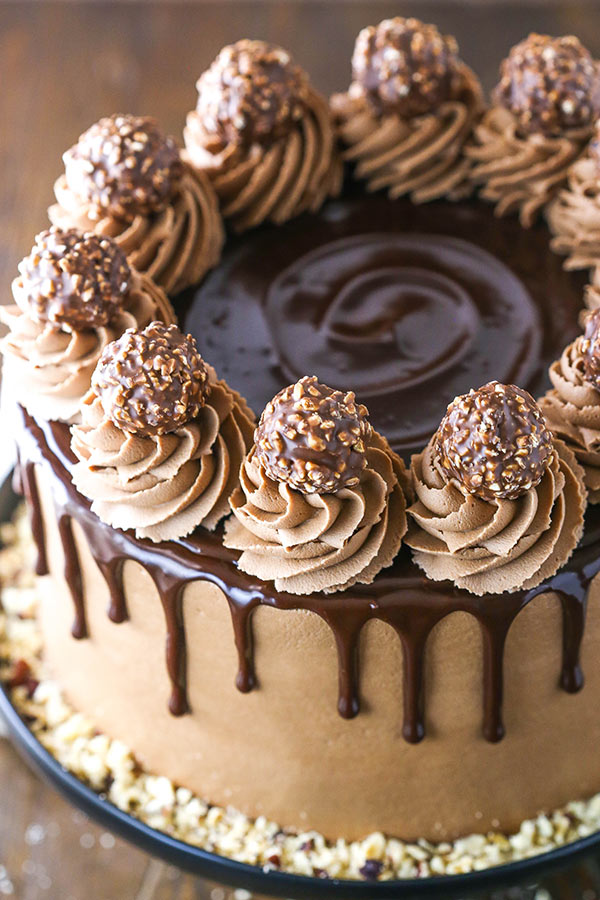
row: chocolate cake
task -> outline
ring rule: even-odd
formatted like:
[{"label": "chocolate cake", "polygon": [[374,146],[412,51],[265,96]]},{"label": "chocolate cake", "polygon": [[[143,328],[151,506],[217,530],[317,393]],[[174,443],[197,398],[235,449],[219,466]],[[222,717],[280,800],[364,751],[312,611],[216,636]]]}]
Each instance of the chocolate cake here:
[{"label": "chocolate cake", "polygon": [[[108,734],[127,743],[143,766],[219,805],[275,820],[283,827],[354,840],[374,831],[409,840],[442,840],[495,828],[510,832],[522,820],[598,791],[600,573],[598,333],[595,242],[584,242],[590,192],[571,202],[577,172],[598,158],[593,136],[600,100],[595,63],[577,39],[532,36],[512,50],[491,103],[486,106],[477,78],[461,61],[454,40],[415,20],[397,18],[361,32],[355,49],[351,87],[327,103],[285,51],[252,40],[225,48],[199,82],[199,107],[189,115],[181,154],[151,120],[116,115],[91,128],[68,154],[50,215],[55,227],[40,237],[14,285],[16,306],[2,313],[11,330],[4,343],[5,377],[16,400],[17,484],[27,499],[36,546],[45,659],[71,702]],[[95,231],[117,271],[82,245],[82,231]],[[574,271],[555,251],[577,258],[577,242],[585,244],[584,263]]]}]

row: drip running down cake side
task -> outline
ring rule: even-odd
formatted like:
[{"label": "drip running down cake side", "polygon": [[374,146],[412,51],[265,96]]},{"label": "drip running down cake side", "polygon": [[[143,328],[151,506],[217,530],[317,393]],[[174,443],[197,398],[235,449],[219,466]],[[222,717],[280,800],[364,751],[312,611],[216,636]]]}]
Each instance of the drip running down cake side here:
[{"label": "drip running down cake side", "polygon": [[65,155],[48,229],[39,233],[13,284],[14,305],[2,308],[4,365],[19,456],[17,480],[29,507],[37,557],[45,663],[73,706],[131,749],[142,766],[215,803],[278,822],[282,828],[355,840],[375,831],[406,840],[442,841],[496,828],[508,833],[527,818],[597,792],[597,730],[600,540],[597,412],[600,408],[597,219],[599,86],[597,63],[577,38],[531,35],[510,51],[489,101],[453,38],[417,20],[397,17],[363,29],[356,41],[348,90],[326,99],[286,50],[254,39],[225,47],[198,81],[198,107],[187,115],[183,150],[151,118],[114,114],[89,127]]}]

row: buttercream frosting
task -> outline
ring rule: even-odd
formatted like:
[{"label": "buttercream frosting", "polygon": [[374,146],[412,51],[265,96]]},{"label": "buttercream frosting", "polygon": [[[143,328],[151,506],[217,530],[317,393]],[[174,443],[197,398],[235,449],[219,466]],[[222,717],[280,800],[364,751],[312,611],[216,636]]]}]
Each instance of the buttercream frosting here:
[{"label": "buttercream frosting", "polygon": [[600,502],[600,394],[585,378],[582,345],[583,338],[579,337],[566,347],[560,359],[553,363],[549,371],[553,387],[539,402],[550,428],[573,451],[585,474],[585,482],[591,504]]},{"label": "buttercream frosting", "polygon": [[195,110],[188,114],[184,136],[188,159],[196,170],[208,176],[218,195],[222,213],[237,232],[256,226],[266,220],[279,224],[304,212],[318,209],[327,197],[337,195],[341,187],[342,167],[335,153],[333,129],[327,101],[309,86],[304,104],[303,115],[282,135],[271,141],[226,142],[221,135],[207,129],[199,112]]},{"label": "buttercream frosting", "polygon": [[74,484],[82,494],[92,501],[92,509],[100,519],[115,528],[133,529],[138,537],[157,541],[168,540],[187,535],[199,525],[212,531],[229,511],[229,497],[238,482],[240,465],[252,440],[254,418],[244,400],[217,377],[209,366],[210,391],[204,405],[193,419],[169,433],[154,435],[133,434],[118,428],[106,415],[99,399],[91,389],[82,402],[82,422],[72,429],[72,448],[79,461],[73,471]]},{"label": "buttercream frosting", "polygon": [[517,119],[512,112],[502,106],[494,106],[488,110],[474,130],[474,139],[464,151],[474,164],[470,174],[474,184],[481,185],[480,196],[495,204],[495,212],[499,217],[517,211],[523,227],[530,227],[544,206],[549,203],[566,181],[570,167],[581,154],[590,135],[590,128],[574,129],[561,136],[549,136],[538,132],[525,134],[520,132]]},{"label": "buttercream frosting", "polygon": [[585,156],[574,163],[568,171],[568,186],[561,190],[546,210],[546,216],[550,229],[554,235],[551,246],[554,251],[566,256],[565,268],[571,270],[586,268],[597,265],[600,261],[600,177],[597,161]]},{"label": "buttercream frosting", "polygon": [[37,321],[28,315],[29,308],[21,276],[14,279],[12,287],[15,305],[0,306],[0,320],[10,329],[0,346],[4,357],[3,380],[5,389],[34,416],[50,420],[73,422],[78,419],[81,400],[90,387],[91,377],[104,348],[129,328],[142,328],[155,319],[168,323],[175,322],[175,314],[163,290],[156,285],[151,278],[132,269],[130,286],[122,308],[108,324],[79,331],[56,327],[50,323]]},{"label": "buttercream frosting", "polygon": [[483,109],[482,91],[476,76],[462,63],[458,73],[456,96],[442,103],[432,112],[408,118],[390,110],[378,110],[354,83],[347,92],[332,96],[331,108],[344,159],[354,164],[354,176],[365,182],[369,191],[386,189],[392,199],[407,194],[417,204],[442,197],[457,200],[470,194],[474,188],[468,177],[471,162],[462,152]]},{"label": "buttercream frosting", "polygon": [[432,581],[448,580],[476,595],[532,588],[551,576],[567,561],[581,537],[586,500],[583,472],[571,450],[561,440],[555,440],[555,449],[547,469],[540,482],[516,499],[483,500],[467,491],[454,479],[447,479],[436,457],[432,438],[425,450],[411,458],[411,474],[416,500],[408,509],[409,527],[405,540],[412,549],[414,560]]},{"label": "buttercream frosting", "polygon": [[216,197],[208,178],[185,165],[175,193],[162,210],[145,215],[138,212],[131,220],[121,219],[101,210],[70,187],[65,174],[61,175],[55,183],[54,190],[57,202],[49,208],[48,213],[52,223],[64,228],[73,227],[111,237],[126,254],[131,264],[140,271],[148,274],[171,295],[199,281],[219,260],[224,239],[224,231]]},{"label": "buttercream frosting", "polygon": [[298,594],[340,591],[356,583],[370,583],[381,569],[390,565],[398,552],[406,528],[405,499],[401,483],[404,477],[404,466],[383,437],[373,432],[367,448],[367,463],[356,486],[325,494],[303,493],[269,477],[257,460],[253,448],[244,461],[240,474],[240,485],[234,492],[230,501],[234,516],[227,522],[224,540],[225,546],[241,551],[238,568],[256,577],[274,581],[276,588]]}]

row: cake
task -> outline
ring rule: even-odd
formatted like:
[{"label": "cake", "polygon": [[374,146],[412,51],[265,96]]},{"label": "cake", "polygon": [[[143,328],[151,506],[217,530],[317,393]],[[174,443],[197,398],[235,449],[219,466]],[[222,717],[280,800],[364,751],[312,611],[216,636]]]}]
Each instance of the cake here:
[{"label": "cake", "polygon": [[599,516],[600,328],[595,298],[597,238],[583,239],[597,212],[596,194],[579,190],[580,172],[598,188],[594,136],[600,105],[596,62],[576,38],[532,35],[510,51],[490,105],[453,39],[414,19],[395,18],[363,30],[356,41],[351,87],[327,102],[285,50],[254,40],[226,47],[198,81],[199,105],[188,117],[183,152],[148,119],[114,115],[91,127],[66,156],[50,217],[54,227],[40,234],[13,287],[17,306],[6,308],[5,378],[16,401],[17,482],[28,503],[36,546],[45,662],[73,706],[132,749],[139,764],[212,802],[289,828],[352,841],[375,831],[405,840],[447,840],[496,828],[509,834],[525,819],[599,792],[598,746],[600,520]]}]

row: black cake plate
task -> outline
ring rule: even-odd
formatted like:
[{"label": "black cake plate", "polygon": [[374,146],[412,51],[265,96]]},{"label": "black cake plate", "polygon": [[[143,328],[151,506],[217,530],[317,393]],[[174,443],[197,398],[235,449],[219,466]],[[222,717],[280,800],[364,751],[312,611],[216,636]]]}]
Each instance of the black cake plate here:
[{"label": "black cake plate", "polygon": [[[113,805],[60,765],[34,736],[11,703],[5,687],[0,683],[0,712],[4,716],[14,745],[27,763],[70,802],[103,826],[154,856],[198,876],[233,887],[291,900],[319,900],[329,898],[348,900],[399,900],[403,898],[437,897],[445,899],[475,897],[504,888],[530,885],[553,873],[562,872],[561,882],[569,884],[576,878],[574,866],[600,857],[600,832],[563,846],[539,856],[468,874],[379,882],[370,882],[314,878],[275,871],[265,872],[259,867],[241,863],[190,845],[152,828]],[[0,522],[9,521],[18,501],[9,477],[0,486]]]}]

